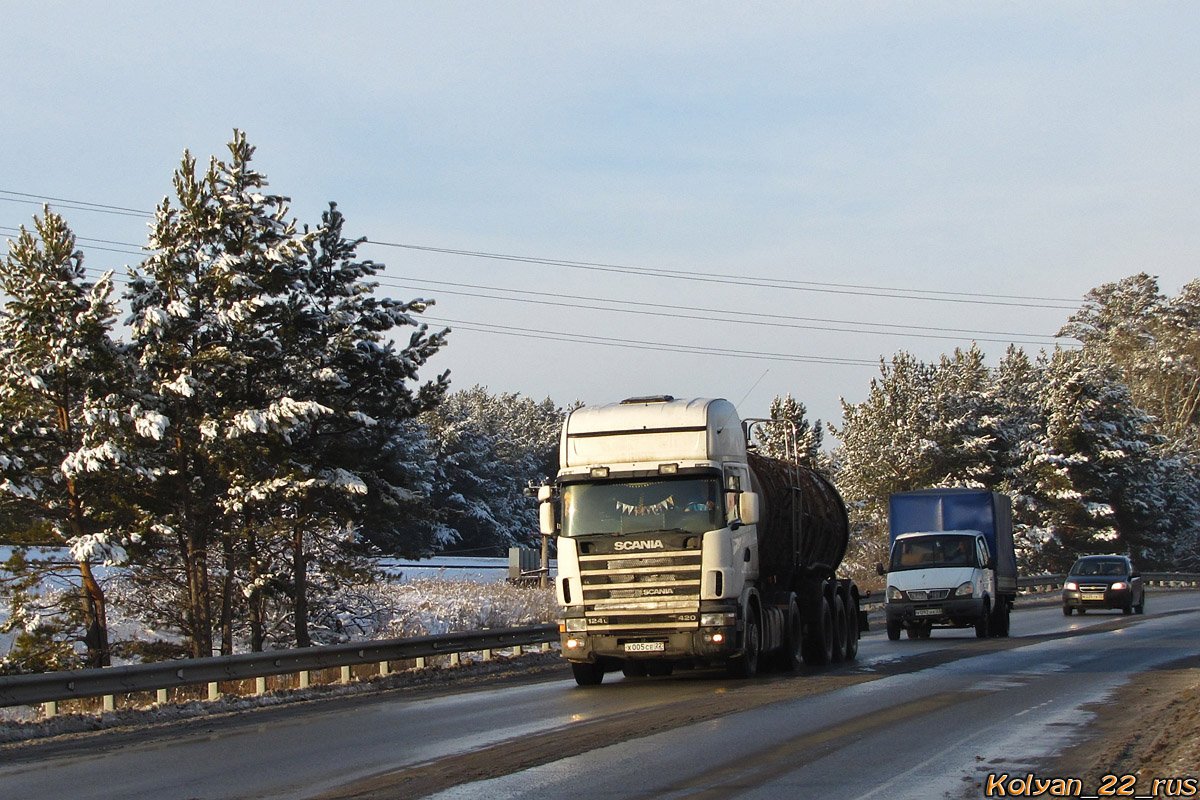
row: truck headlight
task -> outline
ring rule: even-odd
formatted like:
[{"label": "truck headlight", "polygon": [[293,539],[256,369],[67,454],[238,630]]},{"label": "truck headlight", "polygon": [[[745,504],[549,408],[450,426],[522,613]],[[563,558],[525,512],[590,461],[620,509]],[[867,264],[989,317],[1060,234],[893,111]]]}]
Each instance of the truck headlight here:
[{"label": "truck headlight", "polygon": [[904,601],[904,593],[895,587],[889,585],[887,588],[887,600],[895,602],[896,601]]},{"label": "truck headlight", "polygon": [[702,613],[700,616],[700,626],[730,626],[736,624],[736,614],[732,612],[718,612],[716,613]]},{"label": "truck headlight", "polygon": [[586,619],[581,617],[582,618],[568,618],[564,620],[565,628],[565,632],[584,632],[587,630]]},{"label": "truck headlight", "polygon": [[971,597],[973,594],[973,584],[969,581],[961,584],[955,591],[955,597]]}]

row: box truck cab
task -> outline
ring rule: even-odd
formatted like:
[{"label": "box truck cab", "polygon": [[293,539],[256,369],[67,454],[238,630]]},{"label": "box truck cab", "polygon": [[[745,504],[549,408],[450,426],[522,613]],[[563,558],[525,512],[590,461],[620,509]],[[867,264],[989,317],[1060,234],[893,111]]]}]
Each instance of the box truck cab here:
[{"label": "box truck cab", "polygon": [[987,491],[968,489],[933,489],[895,494],[890,498],[889,521],[890,555],[887,569],[879,571],[888,577],[885,609],[889,639],[898,640],[903,629],[912,638],[927,638],[933,627],[974,627],[977,637],[1008,635],[1009,616],[1016,591],[1015,555],[1013,548],[1010,505],[1007,496]]}]

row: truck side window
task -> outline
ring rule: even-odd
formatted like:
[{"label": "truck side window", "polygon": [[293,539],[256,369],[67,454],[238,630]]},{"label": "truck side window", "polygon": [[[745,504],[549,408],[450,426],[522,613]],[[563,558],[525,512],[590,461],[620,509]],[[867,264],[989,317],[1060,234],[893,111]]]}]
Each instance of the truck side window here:
[{"label": "truck side window", "polygon": [[734,520],[739,518],[739,507],[738,498],[742,488],[742,476],[739,474],[740,470],[727,466],[725,470],[725,511],[727,520]]},{"label": "truck side window", "polygon": [[977,539],[977,563],[981,568],[986,565],[988,558],[988,553],[986,544],[983,539]]}]

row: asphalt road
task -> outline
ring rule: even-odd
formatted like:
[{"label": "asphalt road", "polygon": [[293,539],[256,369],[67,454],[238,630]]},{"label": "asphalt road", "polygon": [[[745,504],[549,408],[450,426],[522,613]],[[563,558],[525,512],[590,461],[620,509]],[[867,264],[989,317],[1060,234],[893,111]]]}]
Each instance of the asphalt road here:
[{"label": "asphalt road", "polygon": [[712,673],[681,672],[670,678],[627,679],[609,675],[602,686],[579,689],[569,677],[490,689],[377,695],[270,709],[145,732],[112,731],[0,752],[0,796],[52,798],[203,798],[487,798],[567,796],[586,798],[874,798],[981,797],[988,774],[1024,774],[1087,732],[1087,705],[1102,700],[1135,673],[1200,652],[1200,593],[1149,593],[1146,616],[1092,613],[1066,618],[1056,606],[1017,611],[1010,639],[976,640],[971,632],[935,631],[931,639],[890,642],[877,630],[864,636],[857,663],[738,682]]}]

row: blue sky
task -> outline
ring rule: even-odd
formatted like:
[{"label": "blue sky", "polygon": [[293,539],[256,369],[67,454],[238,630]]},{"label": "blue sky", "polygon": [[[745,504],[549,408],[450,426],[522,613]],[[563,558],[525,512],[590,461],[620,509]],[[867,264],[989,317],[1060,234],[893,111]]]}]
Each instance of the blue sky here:
[{"label": "blue sky", "polygon": [[[451,370],[455,385],[593,403],[652,393],[728,397],[748,416],[764,414],[772,396],[791,392],[817,417],[837,420],[840,400],[862,401],[879,359],[905,349],[927,360],[977,339],[994,362],[1010,340],[1043,347],[1089,288],[1145,270],[1170,294],[1197,276],[1200,104],[1199,5],[1185,2],[607,3],[118,3],[7,3],[0,178],[0,236],[10,237],[38,211],[38,196],[149,210],[167,193],[184,148],[201,159],[220,154],[236,126],[258,147],[256,162],[301,222],[316,223],[327,201],[338,201],[350,233],[383,242],[635,268],[618,272],[367,245],[360,254],[388,264],[382,291],[397,297],[434,297],[430,318],[455,321],[450,345],[432,366]],[[121,270],[138,258],[95,240],[142,245],[146,219],[61,206],[93,268]],[[676,352],[662,345],[837,359],[837,364]],[[810,282],[821,286],[763,288],[738,277]],[[999,295],[1052,299],[1004,305],[977,302]],[[639,348],[566,341],[580,336]],[[919,290],[962,293],[955,303]]]}]

